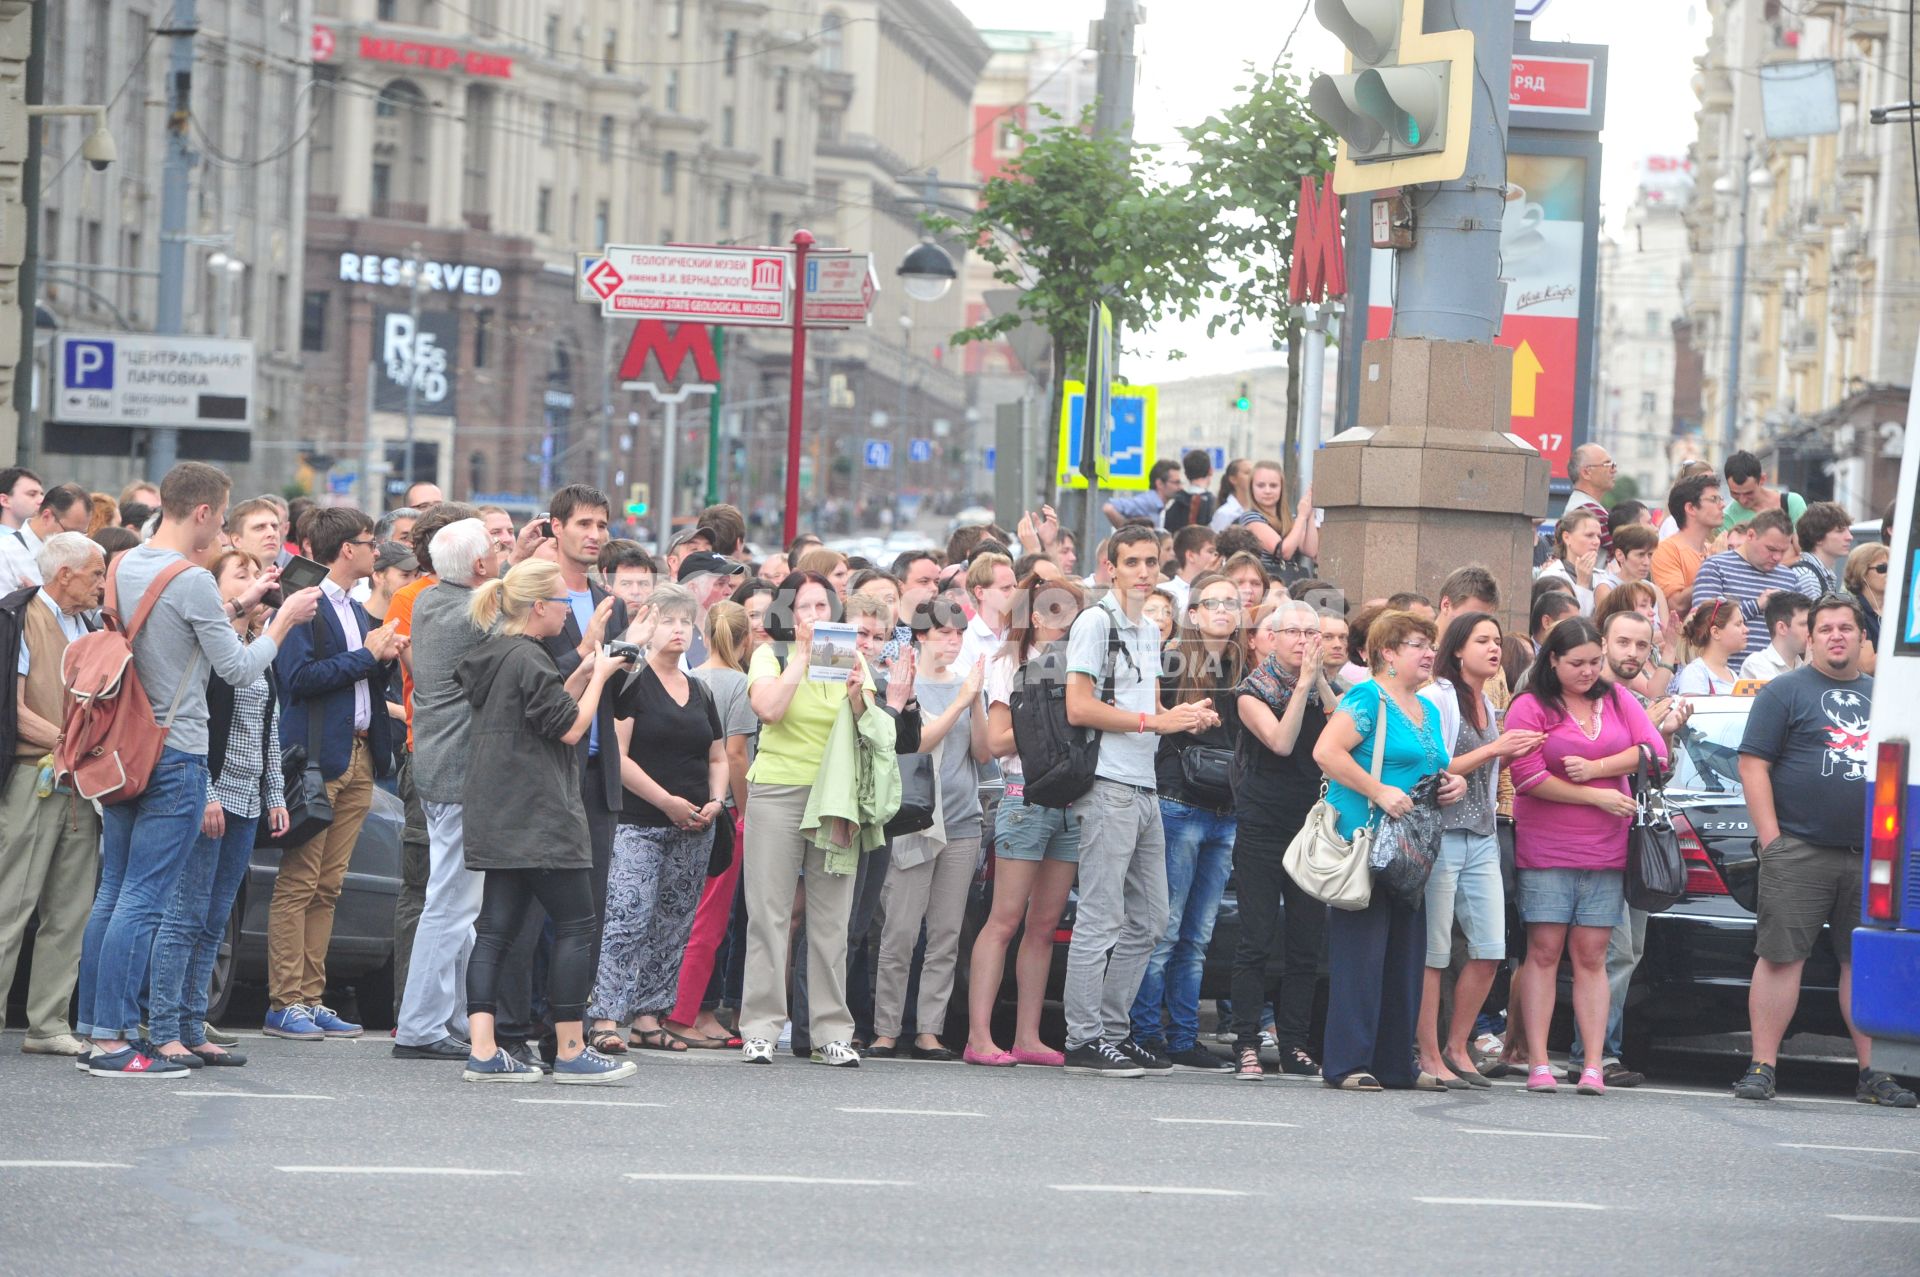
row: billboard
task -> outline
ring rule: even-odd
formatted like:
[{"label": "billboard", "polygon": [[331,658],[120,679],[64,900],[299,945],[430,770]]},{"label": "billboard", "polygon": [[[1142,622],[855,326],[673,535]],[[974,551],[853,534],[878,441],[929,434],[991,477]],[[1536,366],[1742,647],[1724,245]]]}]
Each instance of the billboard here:
[{"label": "billboard", "polygon": [[377,411],[406,412],[409,376],[414,385],[414,410],[417,415],[454,416],[459,318],[453,311],[424,311],[419,314],[417,327],[410,311],[381,309],[376,316],[374,388],[374,406]]}]

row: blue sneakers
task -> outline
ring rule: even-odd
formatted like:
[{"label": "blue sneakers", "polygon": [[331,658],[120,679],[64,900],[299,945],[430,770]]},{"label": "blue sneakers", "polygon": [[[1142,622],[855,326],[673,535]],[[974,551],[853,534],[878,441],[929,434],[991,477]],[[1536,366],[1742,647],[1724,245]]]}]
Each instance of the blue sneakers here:
[{"label": "blue sneakers", "polygon": [[588,1048],[572,1059],[557,1058],[553,1068],[554,1081],[558,1084],[602,1084],[620,1080],[637,1073],[637,1066],[630,1060],[617,1061]]},{"label": "blue sneakers", "polygon": [[156,1056],[148,1055],[129,1045],[116,1052],[108,1053],[97,1050],[85,1061],[89,1076],[118,1078],[163,1077],[183,1078],[189,1073],[186,1067]]},{"label": "blue sneakers", "polygon": [[347,1039],[360,1037],[364,1031],[361,1025],[346,1021],[328,1007],[321,1005],[307,1008],[312,1020],[323,1032],[325,1037]]},{"label": "blue sneakers", "polygon": [[279,1010],[270,1010],[264,1019],[263,1030],[264,1035],[299,1041],[323,1041],[327,1035],[313,1017],[312,1009],[302,1004],[294,1004]]},{"label": "blue sneakers", "polygon": [[502,1048],[497,1048],[492,1059],[482,1060],[469,1055],[463,1074],[463,1080],[469,1082],[485,1082],[528,1083],[540,1081],[544,1070],[520,1060]]}]

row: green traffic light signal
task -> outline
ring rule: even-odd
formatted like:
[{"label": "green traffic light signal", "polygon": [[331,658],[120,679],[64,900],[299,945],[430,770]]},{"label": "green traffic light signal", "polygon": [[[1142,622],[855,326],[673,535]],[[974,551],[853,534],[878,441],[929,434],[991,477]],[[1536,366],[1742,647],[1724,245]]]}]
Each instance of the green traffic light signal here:
[{"label": "green traffic light signal", "polygon": [[1242,411],[1246,411],[1250,410],[1250,400],[1247,396],[1243,395],[1237,398],[1234,405],[1237,410]]},{"label": "green traffic light signal", "polygon": [[625,510],[628,515],[636,518],[645,516],[648,512],[648,505],[643,502],[632,502],[626,505]]}]

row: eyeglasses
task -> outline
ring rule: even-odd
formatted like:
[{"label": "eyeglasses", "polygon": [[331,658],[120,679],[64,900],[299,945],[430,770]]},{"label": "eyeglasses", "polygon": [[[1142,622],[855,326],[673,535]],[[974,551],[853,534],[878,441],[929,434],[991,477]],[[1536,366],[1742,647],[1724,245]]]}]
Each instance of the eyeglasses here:
[{"label": "eyeglasses", "polygon": [[1414,639],[1403,642],[1400,646],[1403,650],[1420,651],[1434,651],[1434,644],[1424,639]]},{"label": "eyeglasses", "polygon": [[1237,611],[1240,607],[1239,599],[1220,599],[1216,598],[1196,600],[1192,605],[1196,609],[1215,612]]},{"label": "eyeglasses", "polygon": [[1316,628],[1287,627],[1271,631],[1282,637],[1289,639],[1302,639],[1320,635],[1320,631]]},{"label": "eyeglasses", "polygon": [[1890,565],[1886,562],[1882,562],[1872,566],[1867,569],[1868,572],[1878,575],[1886,575]]},{"label": "eyeglasses", "polygon": [[566,604],[571,604],[571,599],[567,596],[562,596],[554,597],[550,596],[539,601],[551,603]]},{"label": "eyeglasses", "polygon": [[362,547],[372,546],[377,543],[377,539],[369,537],[365,539],[354,539],[347,542],[346,545]]}]

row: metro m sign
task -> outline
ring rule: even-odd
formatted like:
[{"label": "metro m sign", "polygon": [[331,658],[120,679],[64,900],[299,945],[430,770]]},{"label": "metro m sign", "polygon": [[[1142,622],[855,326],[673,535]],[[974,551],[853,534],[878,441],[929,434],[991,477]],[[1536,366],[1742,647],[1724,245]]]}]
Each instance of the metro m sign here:
[{"label": "metro m sign", "polygon": [[720,370],[706,325],[689,323],[670,325],[660,319],[639,320],[619,368],[620,381],[647,381],[664,386],[676,380],[686,359],[691,356],[697,381],[710,385],[719,383]]},{"label": "metro m sign", "polygon": [[1288,290],[1290,301],[1296,304],[1306,300],[1323,304],[1329,295],[1341,298],[1347,290],[1339,197],[1334,192],[1333,175],[1324,178],[1324,188],[1319,190],[1311,177],[1302,177]]}]

